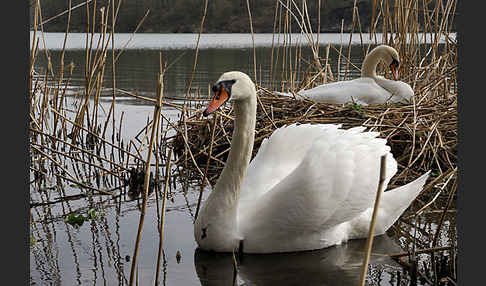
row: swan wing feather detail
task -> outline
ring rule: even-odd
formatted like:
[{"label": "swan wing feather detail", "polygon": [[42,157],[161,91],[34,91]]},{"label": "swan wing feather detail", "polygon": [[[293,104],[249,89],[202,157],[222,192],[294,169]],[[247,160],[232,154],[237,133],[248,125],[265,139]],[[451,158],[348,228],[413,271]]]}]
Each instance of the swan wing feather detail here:
[{"label": "swan wing feather detail", "polygon": [[[306,135],[315,139],[310,142],[306,141],[307,146],[294,154],[279,154],[289,160],[294,156],[303,156],[289,172],[268,190],[262,191],[257,184],[259,180],[254,178],[252,174],[264,175],[271,171],[258,172],[260,168],[267,169],[265,165],[261,166],[257,160],[249,172],[246,180],[254,183],[243,184],[242,194],[246,192],[246,200],[240,202],[238,214],[238,223],[242,236],[249,239],[249,244],[257,252],[276,252],[299,248],[308,249],[326,247],[327,242],[319,240],[323,232],[330,231],[341,224],[346,223],[359,216],[373,205],[378,184],[381,155],[387,154],[386,185],[397,169],[396,163],[384,139],[376,138],[378,132],[363,132],[364,126],[344,130],[335,125],[317,129],[317,127],[299,130],[301,126],[285,130],[287,141],[296,138],[307,138],[302,135],[305,131],[320,134]],[[259,150],[259,156],[272,158],[276,155],[269,153],[282,138],[271,143],[273,135],[266,144],[274,143],[273,148]],[[268,245],[269,241],[280,241],[273,245]],[[330,244],[336,244],[333,240]],[[286,165],[279,165],[278,168]],[[290,135],[300,135],[296,137]]]},{"label": "swan wing feather detail", "polygon": [[242,186],[242,191],[240,195],[240,205],[245,203],[248,199],[252,203],[255,197],[261,196],[264,193],[269,190],[295,169],[309,149],[316,138],[322,135],[323,130],[337,130],[342,125],[328,124],[320,124],[318,125],[304,124],[299,125],[293,124],[288,126],[276,129],[269,138],[264,139],[255,157],[250,163],[244,180]]}]

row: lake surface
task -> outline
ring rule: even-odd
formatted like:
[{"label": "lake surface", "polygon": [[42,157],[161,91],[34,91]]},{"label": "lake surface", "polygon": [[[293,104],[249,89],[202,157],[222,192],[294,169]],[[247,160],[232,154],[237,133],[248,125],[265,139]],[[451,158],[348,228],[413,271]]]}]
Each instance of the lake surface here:
[{"label": "lake surface", "polygon": [[[184,97],[186,93],[186,87],[192,73],[197,35],[191,34],[174,35],[170,34],[140,34],[131,39],[129,34],[119,34],[115,40],[116,56],[122,51],[118,48],[125,48],[125,43],[129,43],[119,57],[116,63],[116,88],[127,90],[145,96],[154,97],[160,63],[159,62],[160,52],[162,52],[162,60],[169,65],[165,80],[165,93],[167,97]],[[228,35],[211,34],[201,36],[201,41],[196,71],[192,84],[192,92],[207,95],[208,84],[216,81],[223,72],[234,70],[239,70],[249,74],[253,74],[253,52],[251,36],[246,34]],[[270,71],[272,64],[272,34],[256,35],[256,56],[258,80],[263,85],[267,86],[280,80],[281,70],[289,70],[289,63],[283,64],[283,53],[287,53],[287,57],[295,58],[295,49],[274,49],[274,72]],[[72,62],[75,66],[71,82],[72,86],[83,86],[85,75],[85,54],[84,49],[86,42],[86,34],[69,34],[67,48],[64,60],[66,66]],[[44,44],[42,35],[37,35],[40,47],[48,47],[39,51],[35,70],[43,74],[48,64],[47,53],[50,57],[53,67],[59,67],[62,44],[64,39],[64,33],[48,33]],[[322,34],[320,42],[324,45],[339,43],[341,36],[333,34]],[[362,49],[352,49],[351,62],[359,66],[362,59]],[[330,49],[330,65],[334,68],[333,72],[337,72],[338,56],[337,50]],[[295,34],[289,41],[295,45],[305,43],[303,35]],[[306,45],[302,49],[302,58],[308,60],[312,59],[311,49]],[[111,68],[107,68],[105,72],[105,83],[107,88],[111,88]],[[359,71],[354,69],[347,75],[354,77],[359,75]],[[342,37],[343,43],[347,46],[350,37]],[[353,42],[359,42],[359,33],[353,36]],[[321,56],[325,56],[325,46],[320,46]],[[107,67],[111,67],[111,52],[109,52]],[[344,71],[345,65],[344,59],[340,68]],[[97,43],[99,37],[95,37],[93,46]],[[298,67],[297,74],[301,72],[302,67]],[[343,53],[348,50],[344,48]],[[54,69],[54,73],[59,72]]]},{"label": "lake surface", "polygon": [[[167,34],[145,33],[132,34],[128,33],[118,33],[114,35],[114,49],[153,49],[157,50],[188,49],[196,49],[198,34]],[[243,48],[253,48],[252,34],[222,34],[201,34],[199,46],[200,49],[217,48],[230,48],[234,49]],[[316,33],[311,36],[302,34],[263,34],[254,34],[254,43],[256,47],[271,47],[272,43],[276,45],[286,43],[290,45],[305,45],[309,43],[309,40],[316,42],[318,37]],[[370,34],[348,33],[344,34],[332,33],[321,33],[319,36],[319,44],[323,46],[329,44],[340,44],[347,45],[351,39],[351,44],[356,45],[362,43],[366,44],[373,43],[382,43],[384,37],[379,33],[373,34],[370,39]],[[39,38],[40,49],[59,50],[63,48],[65,33],[47,33],[43,34],[36,32],[36,42]],[[86,45],[86,33],[69,33],[67,37],[66,48],[70,50],[76,49],[78,50],[85,49]],[[418,33],[419,42],[430,42],[432,38],[430,34]],[[92,40],[96,44],[103,36],[95,33]],[[30,35],[30,46],[32,49],[32,41],[35,33],[31,30]],[[454,40],[457,35],[452,32],[449,36]],[[111,38],[106,41],[111,49]],[[438,41],[443,42],[445,38],[443,35]],[[91,41],[91,33],[88,37]]]},{"label": "lake surface", "polygon": [[[32,221],[31,234],[35,241],[30,249],[30,285],[127,285],[128,281],[140,212],[138,206],[139,202],[123,196],[114,200],[101,196],[94,196],[50,205],[31,208]],[[233,285],[233,264],[231,256],[197,251],[193,235],[193,219],[199,191],[199,185],[191,185],[186,189],[178,182],[170,191],[166,212],[163,265],[161,271],[161,285]],[[339,246],[317,251],[272,255],[244,255],[236,279],[236,285],[354,285],[358,284],[365,240],[355,240]],[[160,49],[164,60],[171,64],[165,79],[165,93],[167,97],[176,99],[186,97],[186,84],[192,72],[197,35],[191,34],[175,35],[139,34],[130,43],[121,55],[116,65],[116,87],[142,96],[155,97],[155,91]],[[253,51],[250,35],[202,35],[197,68],[192,86],[191,94],[199,93],[205,97],[208,92],[208,84],[214,83],[221,73],[230,70],[239,70],[249,73],[253,70]],[[369,285],[395,285],[401,267],[384,254],[401,252],[411,241],[406,237],[389,237],[385,235],[376,237],[369,272]],[[159,211],[156,198],[153,193],[148,202],[138,261],[138,279],[141,285],[153,285],[159,238],[158,228]],[[153,105],[145,101],[118,94],[115,119],[124,114],[122,137],[128,141],[139,133],[153,115]],[[70,84],[73,95],[81,95],[84,78],[84,34],[75,34],[69,37],[65,60],[66,65],[72,62],[76,66]],[[279,85],[277,76],[271,77],[270,71],[272,35],[256,35],[257,70],[263,86]],[[77,228],[65,222],[66,215],[73,212],[85,213],[91,208],[96,208],[100,214],[97,220],[87,222]],[[46,34],[46,45],[54,68],[58,66],[63,34]],[[35,67],[38,74],[44,74],[47,66],[46,50],[40,50]],[[323,34],[321,51],[324,55],[327,43],[340,43],[340,35]],[[362,51],[359,45],[352,48],[351,61],[360,67],[362,60]],[[163,114],[174,121],[179,117],[179,109],[164,107]],[[44,194],[31,190],[31,203],[41,201]],[[104,109],[108,110],[111,103],[111,92],[100,101]],[[332,70],[338,72],[336,52],[330,52]],[[121,48],[130,35],[117,35],[117,48]],[[440,237],[445,246],[452,239],[446,229]],[[418,224],[419,228],[433,228],[433,223],[426,220]],[[453,216],[447,218],[447,224],[451,229],[455,226]],[[110,89],[111,73],[107,70],[105,82]],[[311,57],[310,49],[302,49],[303,57]],[[354,78],[359,75],[359,71],[355,70],[347,75]],[[277,66],[274,75],[279,75],[282,70]],[[67,101],[73,103],[80,99],[72,97]],[[76,188],[70,188],[73,194],[80,193]],[[359,40],[359,34],[353,36],[353,41]],[[344,38],[343,43],[347,46],[349,38]],[[403,224],[405,229],[411,230],[408,224]],[[104,120],[105,113],[100,113],[100,118]]]},{"label": "lake surface", "polygon": [[[115,34],[115,56],[119,58],[116,63],[116,88],[131,91],[144,96],[155,97],[160,52],[162,52],[162,60],[170,66],[165,76],[165,95],[170,98],[185,97],[187,84],[191,76],[194,62],[198,34]],[[222,73],[232,70],[239,70],[253,76],[253,45],[251,35],[247,34],[201,34],[196,72],[191,87],[191,93],[198,93],[204,96],[208,95],[208,84],[215,82]],[[295,66],[295,58],[297,53],[306,62],[311,62],[313,58],[306,36],[299,34],[290,34],[290,36],[266,34],[255,34],[257,73],[257,84],[278,90],[282,81],[280,75],[284,72],[287,80],[289,71],[295,71],[295,83],[302,79],[301,75],[307,66],[302,64]],[[329,51],[329,63],[333,73],[344,79],[346,64],[349,68],[346,78],[359,77],[360,71],[353,66],[360,68],[363,57],[363,50],[376,43],[381,43],[383,37],[378,34],[370,40],[369,35],[364,35],[362,47],[360,34],[319,34],[319,56],[325,60],[327,44],[332,45]],[[84,81],[86,34],[74,33],[68,35],[66,44],[65,65],[72,63],[75,65],[71,82],[72,86],[83,86]],[[60,57],[64,39],[64,33],[36,33],[40,49],[36,62],[36,71],[43,74],[47,66],[47,55],[49,55],[56,74],[60,61]],[[350,39],[352,46],[349,65],[344,59],[339,60],[339,44],[343,44],[341,53],[347,57]],[[112,87],[111,79],[112,75],[111,68],[105,70],[105,82],[107,89]],[[431,37],[426,34],[420,36],[423,42],[429,42]],[[93,38],[93,47],[97,45],[100,36],[95,34]],[[284,81],[284,88],[297,88]],[[111,67],[111,52],[109,52],[107,67]],[[296,52],[295,46],[302,47]],[[274,46],[272,61],[272,42]],[[31,39],[35,35],[31,31]],[[455,39],[455,33],[450,36]],[[283,48],[284,43],[288,48]]]}]

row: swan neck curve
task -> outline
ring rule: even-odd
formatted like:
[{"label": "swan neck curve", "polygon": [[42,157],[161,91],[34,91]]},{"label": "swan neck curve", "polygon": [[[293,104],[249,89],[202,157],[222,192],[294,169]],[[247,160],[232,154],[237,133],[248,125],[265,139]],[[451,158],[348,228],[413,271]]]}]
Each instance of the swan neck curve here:
[{"label": "swan neck curve", "polygon": [[365,58],[362,65],[361,73],[361,77],[369,77],[375,79],[377,75],[376,74],[376,68],[382,56],[381,57],[380,49],[376,48],[370,52]]}]

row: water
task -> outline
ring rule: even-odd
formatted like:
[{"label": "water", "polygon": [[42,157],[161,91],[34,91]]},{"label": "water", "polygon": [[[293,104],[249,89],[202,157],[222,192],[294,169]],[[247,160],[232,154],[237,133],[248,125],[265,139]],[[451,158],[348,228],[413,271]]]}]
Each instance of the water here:
[{"label": "water", "polygon": [[[193,67],[197,34],[115,34],[116,57],[122,48],[123,50],[116,63],[116,88],[131,91],[144,96],[155,97],[160,51],[162,51],[162,61],[170,66],[166,76],[166,97],[184,97],[186,89]],[[237,69],[253,76],[253,42],[250,34],[202,34],[196,72],[194,76],[192,93],[208,94],[208,83],[214,83],[223,72]],[[299,34],[290,34],[290,36],[266,34],[256,34],[255,39],[257,70],[257,83],[269,88],[273,84],[274,89],[278,89],[281,71],[289,71],[289,63],[284,64],[282,60],[284,49],[274,50],[274,59],[272,62],[272,41],[276,47],[278,43],[302,47],[302,60],[310,63],[313,58],[306,36]],[[327,45],[330,44],[339,50],[339,44],[344,44],[342,53],[347,56],[350,37],[355,48],[351,48],[348,78],[359,77],[360,71],[352,66],[360,67],[363,57],[360,34],[319,34],[319,57],[325,58]],[[67,38],[66,47],[65,64],[74,63],[75,67],[72,77],[71,84],[77,87],[84,84],[86,34],[72,33]],[[39,32],[36,37],[39,41],[40,52],[36,62],[36,70],[41,73],[47,66],[47,52],[50,56],[53,67],[58,67],[64,39],[64,33],[47,33],[44,38]],[[343,80],[347,62],[341,58],[340,72],[338,72],[338,52],[331,47],[329,55],[329,63],[334,74],[338,74]],[[382,37],[379,33],[371,41],[368,34],[363,37],[364,48],[373,43],[381,43]],[[111,88],[111,68],[105,70],[105,83],[107,88]],[[306,66],[297,66],[297,82],[301,79],[301,75]],[[424,43],[430,41],[431,36],[419,34]],[[99,35],[95,34],[93,41],[94,48],[98,43]],[[293,53],[289,58],[295,59],[295,48],[285,51]],[[111,52],[108,57],[107,67],[111,67]],[[274,63],[273,71],[269,70]],[[31,31],[31,39],[35,35]],[[450,38],[456,38],[453,33]]]},{"label": "water", "polygon": [[[173,40],[174,35],[167,34],[157,35],[138,35],[136,44],[127,47],[121,54],[116,63],[116,88],[131,91],[143,96],[154,97],[157,81],[157,74],[160,68],[159,57],[162,49],[162,59],[169,67],[165,79],[165,97],[184,97],[187,85],[192,73],[195,54],[194,48],[197,35],[181,34],[177,41]],[[238,34],[224,41],[224,35],[211,35],[211,41],[206,39],[207,35],[201,36],[201,49],[199,50],[197,67],[192,84],[192,93],[198,92],[203,95],[207,95],[209,83],[215,82],[222,73],[231,70],[239,70],[253,75],[253,51],[250,37]],[[262,85],[267,86],[280,79],[280,72],[285,69],[282,60],[283,49],[280,49],[278,57],[275,49],[274,72],[269,71],[272,63],[271,54],[272,35],[266,34],[264,38],[260,35],[256,36],[257,46],[256,53],[258,80]],[[70,44],[64,59],[66,65],[71,63],[75,65],[71,82],[72,86],[82,86],[85,78],[85,52],[81,49],[85,46],[84,34],[75,34],[74,39],[68,38]],[[46,41],[50,58],[54,67],[59,66],[61,52],[57,47],[62,47],[63,33],[51,33]],[[43,73],[48,62],[46,52],[42,49],[36,61],[36,71]],[[108,67],[105,71],[105,83],[107,88],[112,88],[111,51],[108,57]],[[362,49],[352,49],[351,62],[359,67],[362,56]],[[337,53],[334,49],[330,51],[330,65],[336,68],[332,71],[337,73]],[[305,46],[302,50],[302,58],[309,62],[312,58],[311,49]],[[119,38],[120,43],[116,47],[123,47],[123,43],[129,35],[123,33]],[[359,70],[352,69],[350,76],[359,76]],[[320,48],[320,55],[325,57],[325,46]],[[335,42],[337,36],[330,34],[331,43]],[[341,70],[345,69],[345,61],[342,62]],[[294,34],[293,41],[300,37]],[[359,34],[352,39],[359,39]],[[295,59],[295,48],[292,53]],[[116,50],[117,56],[121,50]],[[159,43],[158,49],[154,48]]]},{"label": "water", "polygon": [[[157,50],[188,49],[195,49],[197,42],[198,34],[167,34],[145,33],[132,34],[126,33],[118,33],[114,35],[114,49],[153,49]],[[200,49],[217,48],[231,48],[236,49],[253,47],[253,43],[251,34],[223,34],[201,34],[199,46]],[[309,40],[317,41],[317,33],[310,36],[302,34],[297,34],[275,35],[262,33],[254,35],[254,42],[256,47],[267,47],[274,45],[286,43],[292,45],[304,45],[309,43]],[[348,34],[326,33],[319,34],[319,45],[336,44],[348,44],[351,38],[351,44],[361,44],[361,35],[357,33]],[[61,50],[63,46],[65,33],[46,33],[44,38],[39,31],[36,35],[36,40],[39,39],[40,49]],[[86,33],[69,33],[67,38],[66,49],[70,50],[75,49],[79,50],[85,49],[86,43]],[[378,33],[370,39],[369,34],[363,34],[363,43],[381,43],[383,39],[382,34]],[[428,42],[433,38],[428,34],[418,33],[418,37],[421,42]],[[93,43],[96,45],[103,37],[98,34],[94,34]],[[30,45],[31,49],[34,31],[30,31],[31,38]],[[104,41],[111,48],[111,38]],[[455,40],[456,33],[452,33],[448,36]],[[439,40],[442,42],[446,39],[442,35]],[[91,35],[87,38],[91,40]]]},{"label": "water", "polygon": [[[114,200],[99,195],[87,198],[31,208],[32,220],[31,234],[36,241],[30,249],[30,274],[31,284],[42,285],[126,285],[129,278],[139,216],[138,202],[125,197]],[[186,189],[179,182],[170,192],[166,212],[163,265],[160,271],[161,285],[231,285],[233,280],[232,256],[197,251],[193,235],[193,219],[199,191],[199,185],[191,185]],[[236,285],[341,285],[358,284],[365,240],[355,240],[342,245],[322,250],[300,253],[272,255],[245,255],[236,278]],[[173,63],[166,75],[165,90],[167,98],[184,98],[187,82],[192,70],[196,35],[136,35],[116,64],[116,88],[155,98],[156,77],[159,67],[159,48],[166,62]],[[252,73],[253,53],[250,35],[202,35],[197,68],[191,93],[207,94],[207,86],[215,81],[221,73],[232,69]],[[149,199],[138,260],[138,277],[141,286],[153,284],[159,239],[157,227],[160,211],[153,194]],[[411,241],[405,237],[389,237],[385,235],[376,238],[369,272],[371,285],[396,285],[396,272],[402,268],[384,254],[401,252]],[[123,139],[130,140],[146,125],[147,119],[153,115],[153,106],[148,102],[119,94],[115,111],[115,118],[119,118],[124,112]],[[76,67],[70,84],[74,95],[81,93],[84,74],[83,34],[77,34],[69,37],[65,63],[74,63]],[[271,35],[257,35],[257,62],[262,85],[268,86],[275,82],[270,76]],[[80,228],[75,228],[64,221],[68,213],[77,211],[85,214],[93,206],[101,214],[98,220],[85,222]],[[54,68],[58,66],[60,53],[57,48],[64,34],[47,34],[46,41]],[[41,50],[34,69],[42,75],[47,65],[45,50]],[[351,61],[359,67],[362,60],[362,53],[359,46],[352,49]],[[177,120],[179,113],[177,109],[164,107],[163,112],[170,119]],[[323,43],[340,41],[338,35],[321,36]],[[106,93],[110,97],[102,98],[101,105],[108,111],[112,93]],[[333,71],[337,71],[337,56],[334,52],[330,56]],[[41,194],[31,191],[31,202],[39,202]],[[112,74],[107,70],[105,83],[110,87]],[[117,35],[121,45],[131,35]],[[446,244],[452,239],[444,233],[442,241]],[[310,57],[310,51],[303,48],[303,57]],[[352,77],[359,75],[358,70],[348,74]],[[52,199],[61,196],[52,190]],[[176,256],[178,251],[182,255],[179,262]],[[104,120],[106,113],[101,112],[99,116]],[[73,195],[80,190],[70,188]],[[434,223],[425,221],[423,227]],[[447,225],[451,223],[448,216]]]}]

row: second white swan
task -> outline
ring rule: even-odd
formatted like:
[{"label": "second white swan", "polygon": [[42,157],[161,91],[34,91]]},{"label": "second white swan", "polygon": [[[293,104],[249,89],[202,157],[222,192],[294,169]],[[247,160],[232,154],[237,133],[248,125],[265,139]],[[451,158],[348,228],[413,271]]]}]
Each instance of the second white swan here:
[{"label": "second white swan", "polygon": [[[242,246],[239,250],[248,253],[266,253],[300,251],[324,248],[355,238],[363,238],[367,236],[374,201],[379,180],[380,157],[386,154],[386,176],[385,187],[397,170],[397,164],[385,139],[377,138],[378,132],[364,132],[364,126],[345,130],[334,124],[294,125],[278,128],[269,138],[264,140],[255,158],[250,162],[254,142],[257,101],[255,85],[246,74],[239,72],[228,72],[223,74],[213,88],[214,96],[204,113],[205,117],[229,100],[233,102],[235,119],[231,148],[224,168],[216,184],[201,209],[195,223],[194,236],[200,248],[221,252],[231,252]],[[411,183],[383,193],[374,234],[383,234],[398,218],[420,192],[428,176],[428,172]]]},{"label": "second white swan", "polygon": [[[399,54],[394,48],[386,45],[380,45],[372,50],[365,58],[362,65],[361,77],[353,80],[335,82],[317,86],[311,89],[298,91],[295,96],[298,98],[306,98],[316,102],[335,104],[343,104],[349,102],[355,102],[364,106],[371,104],[393,103],[397,102],[404,103],[410,103],[414,95],[413,89],[406,83],[398,80]],[[376,68],[380,60],[383,61],[391,70],[395,80],[390,80],[376,74]],[[287,96],[292,96],[291,94],[278,92],[276,94]]]}]

